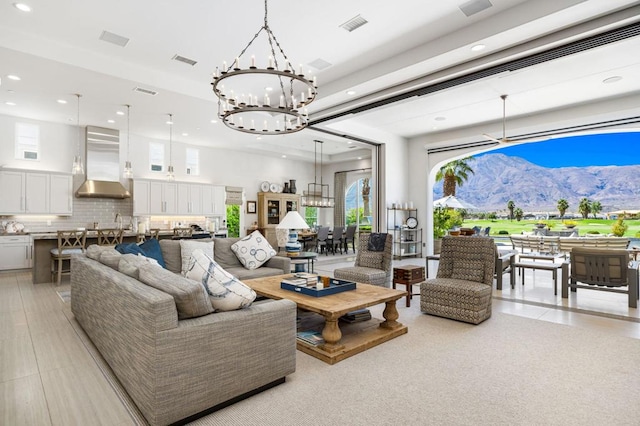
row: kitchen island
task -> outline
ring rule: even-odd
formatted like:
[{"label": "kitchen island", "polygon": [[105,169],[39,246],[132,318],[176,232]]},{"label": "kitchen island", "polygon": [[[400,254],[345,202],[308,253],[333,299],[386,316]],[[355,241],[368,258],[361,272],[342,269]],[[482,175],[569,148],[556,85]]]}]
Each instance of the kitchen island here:
[{"label": "kitchen island", "polygon": [[[31,233],[33,241],[33,253],[32,276],[34,284],[45,283],[51,282],[51,257],[50,250],[57,247],[57,232]],[[138,233],[131,230],[125,230],[123,234],[123,242],[137,242]],[[97,243],[97,230],[89,230],[87,233],[86,246],[92,245]],[[172,238],[173,234],[173,230],[161,230],[159,234],[159,238]]]}]

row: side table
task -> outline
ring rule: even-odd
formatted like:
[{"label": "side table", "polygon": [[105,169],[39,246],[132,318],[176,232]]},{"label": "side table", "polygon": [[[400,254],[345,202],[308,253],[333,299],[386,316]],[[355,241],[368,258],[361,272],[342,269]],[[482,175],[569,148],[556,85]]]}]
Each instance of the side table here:
[{"label": "side table", "polygon": [[[288,256],[291,260],[291,264],[295,266],[294,272],[307,272],[314,273],[314,263],[317,257],[317,253],[313,252],[300,252],[295,256]],[[304,267],[306,263],[306,268]]]},{"label": "side table", "polygon": [[407,290],[406,303],[406,307],[410,307],[410,302],[413,295],[419,295],[420,293],[413,294],[412,287],[415,284],[420,284],[425,281],[425,268],[421,266],[411,265],[404,265],[406,266],[394,267],[393,272],[393,277],[392,286],[394,290],[397,284],[405,285]]}]

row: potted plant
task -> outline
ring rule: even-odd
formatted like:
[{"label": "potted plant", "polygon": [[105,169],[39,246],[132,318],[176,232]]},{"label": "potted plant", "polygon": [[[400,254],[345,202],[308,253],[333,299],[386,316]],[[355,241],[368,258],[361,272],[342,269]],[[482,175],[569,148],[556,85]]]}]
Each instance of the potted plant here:
[{"label": "potted plant", "polygon": [[571,220],[565,220],[564,222],[563,220],[563,224],[566,228],[570,229],[572,229],[579,224],[575,221]]},{"label": "potted plant", "polygon": [[441,244],[442,238],[446,233],[449,227],[449,216],[446,208],[442,207],[435,207],[433,213],[433,227],[434,249],[434,254],[439,254],[441,249]]}]

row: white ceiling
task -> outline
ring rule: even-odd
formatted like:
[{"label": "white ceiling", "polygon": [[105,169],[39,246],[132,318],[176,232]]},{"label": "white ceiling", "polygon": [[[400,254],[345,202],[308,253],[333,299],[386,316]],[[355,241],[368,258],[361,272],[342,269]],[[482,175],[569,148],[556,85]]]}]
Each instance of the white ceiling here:
[{"label": "white ceiling", "polygon": [[[292,135],[264,136],[260,139],[210,122],[216,118],[217,102],[211,90],[211,72],[225,60],[230,64],[264,23],[263,0],[237,0],[232,2],[149,0],[126,1],[68,0],[63,1],[25,0],[34,10],[29,13],[19,11],[7,0],[0,5],[0,114],[71,124],[76,123],[75,93],[81,93],[81,123],[126,130],[126,116],[116,115],[116,111],[126,111],[123,104],[131,104],[131,133],[151,138],[168,140],[167,113],[174,113],[174,140],[198,145],[219,146],[313,160],[314,139],[326,140],[323,149],[329,161],[342,161],[367,154],[368,149],[350,149],[347,141],[308,129]],[[269,4],[269,25],[289,58],[317,74],[320,96],[309,108],[312,120],[392,95],[544,49],[640,19],[640,0],[491,0],[492,6],[468,18],[458,7],[466,1],[414,0],[391,2],[384,0],[339,0],[285,2],[272,0]],[[637,37],[508,74],[496,76],[318,125],[329,128],[337,124],[343,129],[363,125],[406,138],[484,123],[496,123],[502,115],[501,94],[508,93],[507,113],[511,116],[535,114],[574,104],[582,104],[640,92],[640,41]],[[125,48],[98,39],[105,30],[131,39]],[[369,23],[350,33],[338,26],[359,14]],[[247,54],[266,58],[269,50],[257,40]],[[198,61],[194,67],[170,59],[176,54]],[[319,58],[332,64],[322,71],[308,65]],[[158,91],[158,96],[143,95],[132,90],[137,86]],[[624,78],[615,84],[602,84],[603,79],[616,75]],[[481,42],[487,48],[475,53],[470,48]],[[20,82],[7,79],[10,74],[21,76]],[[69,101],[65,106],[56,102],[59,98]]]}]

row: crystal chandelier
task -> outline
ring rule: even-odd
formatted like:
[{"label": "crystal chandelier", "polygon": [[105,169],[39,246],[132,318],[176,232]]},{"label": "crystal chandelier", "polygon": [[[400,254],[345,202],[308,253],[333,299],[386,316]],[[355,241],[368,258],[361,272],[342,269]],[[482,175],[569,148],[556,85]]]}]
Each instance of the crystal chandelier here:
[{"label": "crystal chandelier", "polygon": [[169,117],[169,121],[166,123],[169,124],[170,135],[169,146],[169,162],[167,175],[166,177],[168,181],[174,181],[175,179],[174,169],[172,163],[172,130],[173,124],[172,115],[170,112]]},{"label": "crystal chandelier", "polygon": [[133,178],[133,172],[131,163],[129,159],[130,143],[130,105],[126,104],[127,110],[127,155],[125,163],[125,166],[123,170],[123,176],[125,179],[129,179]]},{"label": "crystal chandelier", "polygon": [[77,98],[77,130],[76,128],[77,134],[77,151],[73,161],[72,168],[72,175],[84,175],[84,169],[80,151],[81,132],[80,125],[80,100],[81,94],[74,94]]},{"label": "crystal chandelier", "polygon": [[[288,58],[268,25],[267,16],[267,0],[265,0],[264,24],[230,65],[225,60],[221,68],[216,67],[212,82],[213,90],[218,98],[218,115],[225,125],[232,129],[248,133],[263,135],[273,135],[291,133],[299,131],[308,126],[308,115],[307,106],[314,101],[317,93],[317,80],[315,76],[311,79],[304,74],[302,64],[296,69]],[[263,69],[258,66],[254,54],[249,59],[242,57],[263,30],[266,34],[271,52],[266,61],[266,65]],[[277,46],[277,52],[273,45]]]},{"label": "crystal chandelier", "polygon": [[[301,201],[302,206],[325,208],[333,208],[335,205],[335,199],[329,196],[329,184],[323,184],[322,171],[322,151],[323,141],[314,140],[315,143],[314,148],[314,182],[308,184],[308,189],[303,194]],[[317,183],[317,179],[316,172],[318,168],[317,155],[317,146],[320,145],[320,183]]]}]

